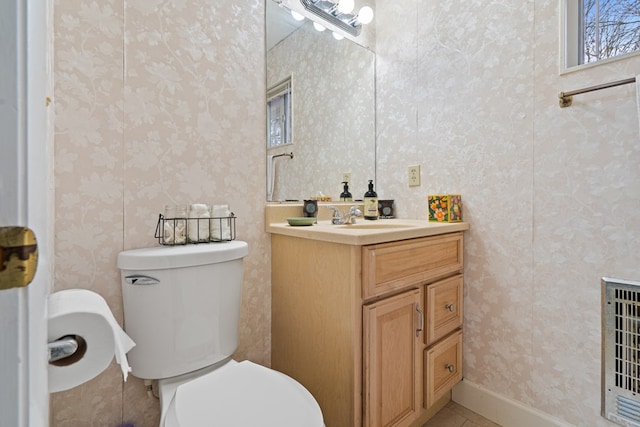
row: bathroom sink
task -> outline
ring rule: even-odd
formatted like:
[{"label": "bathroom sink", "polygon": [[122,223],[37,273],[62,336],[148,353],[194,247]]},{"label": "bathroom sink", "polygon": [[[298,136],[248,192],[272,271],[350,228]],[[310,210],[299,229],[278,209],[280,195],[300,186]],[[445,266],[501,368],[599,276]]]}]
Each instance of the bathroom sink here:
[{"label": "bathroom sink", "polygon": [[358,218],[356,224],[346,224],[334,225],[329,217],[331,213],[327,211],[325,216],[318,218],[317,224],[311,227],[292,227],[284,220],[289,216],[294,216],[299,210],[296,205],[296,210],[291,210],[279,216],[274,216],[267,225],[266,231],[273,234],[348,245],[368,245],[388,242],[392,240],[410,239],[468,230],[468,223],[460,222],[456,223],[430,222],[425,219],[397,218],[386,218],[373,221],[364,220],[364,218]]},{"label": "bathroom sink", "polygon": [[348,224],[340,225],[339,228],[365,230],[388,229],[409,228],[413,228],[416,226],[409,224],[390,223],[378,222],[373,223],[364,223]]}]

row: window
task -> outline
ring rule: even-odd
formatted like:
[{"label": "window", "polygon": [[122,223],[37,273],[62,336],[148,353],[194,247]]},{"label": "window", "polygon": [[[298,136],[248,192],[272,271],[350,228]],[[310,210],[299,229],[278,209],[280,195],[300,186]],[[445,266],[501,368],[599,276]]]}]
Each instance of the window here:
[{"label": "window", "polygon": [[272,148],[292,143],[292,94],[291,77],[275,85],[267,91],[267,148]]},{"label": "window", "polygon": [[565,21],[565,39],[566,67],[592,63],[616,57],[634,52],[640,51],[640,0],[566,0]]}]

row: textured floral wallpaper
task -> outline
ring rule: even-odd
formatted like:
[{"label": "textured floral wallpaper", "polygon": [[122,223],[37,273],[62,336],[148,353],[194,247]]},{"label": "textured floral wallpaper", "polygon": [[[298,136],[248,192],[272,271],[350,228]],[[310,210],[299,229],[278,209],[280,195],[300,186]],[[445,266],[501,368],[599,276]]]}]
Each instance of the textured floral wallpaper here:
[{"label": "textured floral wallpaper", "polygon": [[[157,245],[153,235],[158,215],[166,204],[229,203],[238,217],[238,239],[248,241],[250,252],[244,263],[245,278],[240,330],[240,348],[234,357],[268,365],[270,361],[270,287],[269,238],[264,232],[265,142],[264,118],[265,114],[264,3],[260,0],[229,2],[110,0],[63,0],[54,2],[55,120],[55,290],[86,287],[104,296],[118,320],[123,320],[120,280],[115,258],[121,250]],[[51,426],[117,426],[126,421],[139,426],[158,426],[159,404],[146,396],[142,381],[130,376],[125,384],[114,364],[107,371],[79,388],[52,395]]]},{"label": "textured floral wallpaper", "polygon": [[[557,93],[634,76],[640,69],[640,56],[559,76],[559,18],[561,2],[554,0],[464,2],[404,0],[377,3],[377,176],[379,197],[395,198],[400,217],[427,217],[426,195],[432,192],[461,192],[467,221],[472,225],[465,239],[465,305],[464,377],[492,391],[525,404],[580,427],[614,426],[600,416],[600,277],[607,276],[639,280],[638,257],[640,250],[640,142],[633,84],[575,97],[573,107],[560,109]],[[422,166],[422,187],[407,187],[406,168],[414,163]]]},{"label": "textured floral wallpaper", "polygon": [[268,88],[291,76],[293,100],[293,144],[268,150],[270,154],[294,152],[294,159],[282,158],[276,159],[275,166],[276,175],[273,200],[308,199],[319,191],[337,200],[343,188],[341,183],[343,171],[352,173],[350,191],[354,198],[361,198],[367,188],[367,180],[375,177],[375,56],[373,52],[347,40],[336,41],[328,32],[319,33],[308,22],[270,50],[267,59],[267,82]]},{"label": "textured floral wallpaper", "polygon": [[[467,219],[471,224],[465,247],[465,378],[579,427],[612,427],[600,414],[600,276],[640,280],[636,257],[640,250],[640,140],[632,85],[576,96],[572,108],[558,108],[557,92],[630,77],[640,70],[639,56],[563,75],[559,75],[559,0],[464,2],[400,0],[376,3],[377,192],[381,198],[395,198],[400,217],[427,218],[426,195],[435,192],[461,192]],[[112,0],[55,1],[55,70],[56,290],[75,287],[88,288],[103,294],[118,319],[122,320],[121,293],[115,259],[120,250],[155,245],[152,235],[158,212],[165,203],[229,202],[239,218],[239,238],[250,243],[250,255],[246,260],[240,348],[236,356],[268,365],[270,341],[269,241],[262,224],[265,187],[264,29],[262,0],[223,2]],[[158,407],[134,377],[124,385],[115,366],[80,388],[52,395],[52,426],[114,426],[127,421],[139,426],[157,426]],[[417,163],[422,167],[422,187],[407,187],[406,167]],[[319,157],[305,167],[319,171],[335,159]],[[331,140],[341,140],[327,128]]]}]

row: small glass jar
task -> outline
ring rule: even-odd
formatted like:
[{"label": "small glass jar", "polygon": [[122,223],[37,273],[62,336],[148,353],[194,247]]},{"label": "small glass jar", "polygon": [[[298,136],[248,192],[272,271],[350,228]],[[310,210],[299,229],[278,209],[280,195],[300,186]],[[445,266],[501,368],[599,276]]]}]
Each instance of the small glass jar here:
[{"label": "small glass jar", "polygon": [[187,205],[165,205],[165,209],[163,229],[163,244],[168,245],[185,244],[187,240],[186,237]]},{"label": "small glass jar", "polygon": [[210,233],[210,209],[208,205],[204,204],[192,204],[189,209],[187,229],[188,241],[192,243],[200,243],[209,241]]}]

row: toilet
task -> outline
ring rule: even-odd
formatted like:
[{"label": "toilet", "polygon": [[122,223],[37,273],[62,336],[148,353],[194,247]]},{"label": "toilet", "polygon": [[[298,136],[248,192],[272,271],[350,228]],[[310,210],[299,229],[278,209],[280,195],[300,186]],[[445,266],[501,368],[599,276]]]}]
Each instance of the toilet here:
[{"label": "toilet", "polygon": [[127,355],[134,376],[148,380],[157,380],[161,407],[160,427],[193,427],[214,426],[237,427],[255,426],[292,427],[324,427],[320,407],[310,392],[295,380],[281,373],[248,361],[238,362],[230,358],[237,348],[243,272],[242,260],[248,253],[248,244],[239,240],[220,243],[165,246],[124,251],[118,255],[117,264],[121,272],[124,309],[124,329],[137,344]]}]

